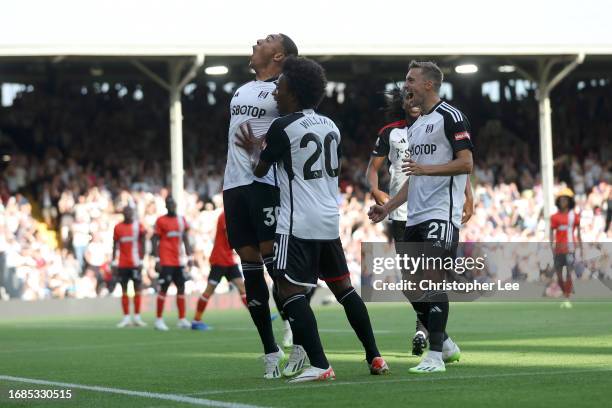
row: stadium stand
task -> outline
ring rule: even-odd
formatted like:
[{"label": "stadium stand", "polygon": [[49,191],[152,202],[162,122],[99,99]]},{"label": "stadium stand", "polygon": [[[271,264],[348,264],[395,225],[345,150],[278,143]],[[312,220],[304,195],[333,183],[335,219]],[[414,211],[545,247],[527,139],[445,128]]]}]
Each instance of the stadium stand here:
[{"label": "stadium stand", "polygon": [[[121,219],[120,208],[133,201],[150,237],[155,219],[164,212],[164,200],[168,193],[169,177],[166,95],[155,88],[96,83],[87,85],[74,85],[53,93],[39,88],[18,93],[10,106],[0,107],[0,138],[6,158],[0,181],[0,297],[30,299],[106,296],[116,288],[110,272],[113,225]],[[537,108],[533,90],[528,90],[524,96],[514,94],[495,102],[486,97],[455,95],[453,102],[472,118],[477,159],[472,178],[476,206],[474,216],[462,231],[464,241],[542,241],[547,239],[542,214],[542,195],[539,176]],[[611,82],[586,83],[576,94],[576,81],[553,93],[553,118],[556,188],[572,187],[582,216],[584,241],[603,241],[612,239],[612,149],[605,119],[612,117]],[[220,197],[227,139],[228,108],[232,88],[199,85],[183,96],[185,160],[186,216],[192,225],[191,234],[197,266],[192,269],[187,293],[203,291],[208,273],[208,261]],[[387,240],[383,226],[369,224],[366,213],[372,202],[366,193],[365,174],[368,156],[378,129],[384,124],[382,111],[384,82],[356,81],[329,90],[320,110],[335,120],[345,136],[341,186],[341,232],[349,266],[357,282],[360,271],[360,242]],[[143,284],[150,293],[154,291],[156,276],[151,259],[146,258]]]}]

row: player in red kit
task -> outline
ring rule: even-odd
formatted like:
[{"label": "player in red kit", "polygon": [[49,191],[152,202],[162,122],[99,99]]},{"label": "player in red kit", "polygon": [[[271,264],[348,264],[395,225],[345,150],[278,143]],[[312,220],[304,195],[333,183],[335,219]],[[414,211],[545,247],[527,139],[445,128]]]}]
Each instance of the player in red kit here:
[{"label": "player in red kit", "polygon": [[214,244],[209,260],[210,264],[210,270],[207,287],[201,296],[198,301],[197,308],[191,327],[194,330],[206,330],[210,327],[201,321],[201,317],[207,305],[217,286],[223,277],[234,284],[238,290],[243,304],[247,306],[246,295],[243,276],[234,257],[234,253],[228,242],[226,225],[224,211],[218,216],[217,227]]},{"label": "player in red kit", "polygon": [[157,318],[155,322],[155,329],[167,332],[168,328],[164,322],[162,317],[165,299],[169,285],[173,282],[177,288],[177,304],[179,319],[177,327],[187,329],[191,327],[191,323],[185,319],[185,277],[184,272],[185,258],[189,267],[192,262],[192,252],[187,233],[190,227],[184,217],[176,214],[176,203],[172,197],[167,197],[166,202],[167,214],[158,218],[155,224],[155,232],[153,238],[153,255],[157,257],[156,270],[159,274],[159,288],[157,302]]},{"label": "player in red kit", "polygon": [[[122,328],[132,324],[136,326],[147,326],[140,316],[141,292],[142,281],[141,276],[141,269],[144,250],[145,229],[138,221],[134,219],[134,209],[127,205],[123,210],[124,221],[115,226],[113,237],[113,269],[118,277],[122,288],[122,306],[124,317],[117,327]],[[134,317],[130,319],[129,302],[127,291],[127,287],[130,280],[133,281],[135,295],[133,300],[134,304]]]},{"label": "player in red kit", "polygon": [[[573,289],[572,274],[574,270],[575,254],[576,244],[578,244],[581,252],[581,258],[583,255],[583,250],[580,229],[580,215],[574,209],[575,204],[574,199],[574,195],[571,189],[565,187],[558,195],[556,201],[558,212],[551,216],[550,229],[550,240],[554,256],[554,265],[558,280],[560,286],[566,299],[561,305],[562,308],[571,308],[572,306],[569,299]],[[566,266],[566,280],[563,279],[563,267]]]}]

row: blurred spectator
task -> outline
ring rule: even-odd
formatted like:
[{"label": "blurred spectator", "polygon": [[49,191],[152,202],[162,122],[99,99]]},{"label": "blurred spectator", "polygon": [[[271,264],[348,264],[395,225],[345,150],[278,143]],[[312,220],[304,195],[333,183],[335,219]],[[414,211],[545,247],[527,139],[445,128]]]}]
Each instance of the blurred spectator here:
[{"label": "blurred spectator", "polygon": [[[103,93],[93,85],[65,88],[52,95],[42,90],[20,94],[11,107],[0,108],[0,131],[9,135],[24,153],[14,153],[0,178],[0,294],[27,299],[99,296],[114,288],[107,272],[111,253],[112,227],[121,220],[120,209],[132,202],[150,237],[155,219],[164,213],[164,202],[169,184],[167,96],[162,92],[146,87],[146,99],[138,100],[111,91]],[[533,92],[525,98],[499,104],[480,99],[470,102],[457,95],[453,104],[462,108],[474,120],[475,162],[473,176],[475,215],[461,231],[463,241],[546,241],[549,233],[544,230],[543,205],[539,168],[537,118]],[[584,242],[612,241],[612,165],[607,118],[612,116],[609,84],[572,93],[555,92],[554,128],[556,189],[566,185],[574,189],[582,220]],[[190,231],[197,267],[193,268],[186,292],[203,290],[208,272],[208,257],[214,236],[215,220],[221,204],[220,196],[227,144],[228,105],[232,92],[199,84],[194,92],[184,96],[185,196],[184,213],[192,226]],[[366,215],[372,201],[365,191],[365,168],[378,129],[383,123],[383,97],[379,91],[384,84],[361,78],[341,88],[334,85],[319,108],[339,125],[343,135],[343,160],[340,184],[341,234],[351,274],[358,283],[362,241],[388,241],[384,224],[372,225]],[[145,257],[143,283],[146,290],[153,291],[156,277],[151,258]],[[522,263],[514,270],[517,274],[527,267]]]}]

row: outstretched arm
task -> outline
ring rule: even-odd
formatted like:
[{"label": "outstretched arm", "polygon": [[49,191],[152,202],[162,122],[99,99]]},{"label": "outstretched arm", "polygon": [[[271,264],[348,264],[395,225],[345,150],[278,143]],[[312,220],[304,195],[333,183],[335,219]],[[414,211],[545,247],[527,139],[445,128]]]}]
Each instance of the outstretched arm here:
[{"label": "outstretched arm", "polygon": [[374,199],[377,204],[382,205],[386,203],[390,199],[389,195],[379,189],[379,180],[378,173],[384,162],[386,157],[371,156],[366,173],[367,180],[370,187],[370,191]]},{"label": "outstretched arm", "polygon": [[407,198],[409,183],[410,180],[406,180],[399,192],[383,205],[375,205],[371,207],[368,213],[369,218],[372,222],[377,223],[385,219],[385,218],[389,213],[397,208],[407,201]]}]

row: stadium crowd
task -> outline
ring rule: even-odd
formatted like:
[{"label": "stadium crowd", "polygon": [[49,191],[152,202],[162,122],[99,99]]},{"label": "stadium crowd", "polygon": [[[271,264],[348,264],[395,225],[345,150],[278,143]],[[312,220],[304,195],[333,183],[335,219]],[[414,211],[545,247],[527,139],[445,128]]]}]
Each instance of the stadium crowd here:
[{"label": "stadium crowd", "polygon": [[[164,201],[169,183],[166,96],[153,88],[144,88],[144,99],[131,98],[135,89],[125,85],[105,91],[93,85],[85,87],[68,87],[51,95],[41,90],[20,93],[10,107],[0,107],[0,141],[11,144],[11,154],[0,179],[0,298],[15,297],[30,300],[48,298],[105,296],[117,287],[111,275],[112,229],[122,217],[121,208],[132,202],[147,230],[148,254],[155,219],[165,213]],[[532,92],[524,97],[496,103],[484,98],[452,101],[472,117],[476,161],[472,179],[475,201],[474,216],[461,232],[463,241],[540,242],[548,240],[542,209],[543,203],[538,164],[536,103]],[[587,242],[612,241],[612,150],[606,118],[611,117],[610,84],[582,89],[553,95],[554,113],[556,189],[567,185],[576,192],[576,203],[582,218],[582,239]],[[199,85],[184,97],[184,140],[186,156],[185,182],[186,192],[184,213],[191,226],[189,233],[196,259],[186,293],[204,290],[216,219],[222,205],[221,191],[227,141],[228,105],[232,94],[221,87]],[[366,212],[372,202],[368,194],[365,178],[368,156],[384,117],[381,108],[385,97],[371,89],[384,89],[384,84],[361,81],[330,89],[319,110],[333,118],[343,133],[344,155],[341,180],[341,236],[351,271],[358,282],[362,241],[387,241],[385,225],[369,223]],[[152,259],[145,257],[143,287],[154,292],[156,275]],[[120,96],[124,88],[129,96]]]}]

